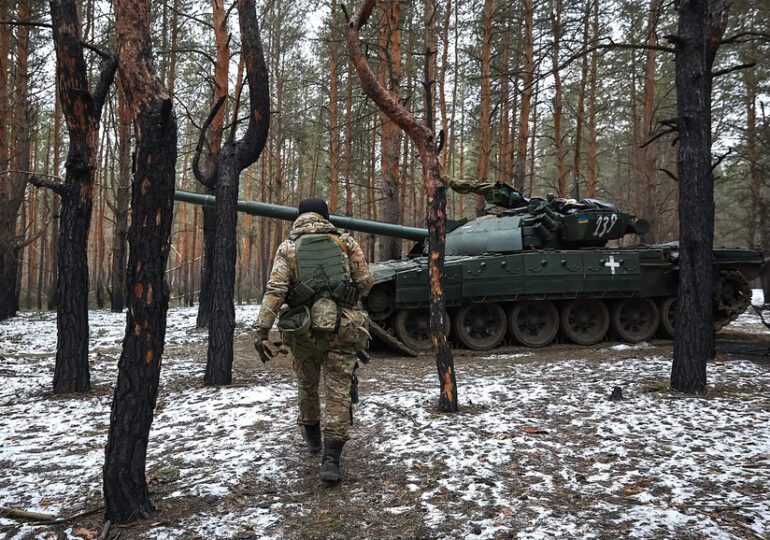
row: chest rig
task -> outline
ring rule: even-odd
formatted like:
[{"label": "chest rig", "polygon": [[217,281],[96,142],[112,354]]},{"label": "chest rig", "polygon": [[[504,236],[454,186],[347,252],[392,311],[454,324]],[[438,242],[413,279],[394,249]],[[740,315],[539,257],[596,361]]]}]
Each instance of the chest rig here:
[{"label": "chest rig", "polygon": [[302,234],[295,242],[295,254],[297,274],[296,282],[291,286],[288,302],[289,306],[294,307],[312,305],[318,298],[329,298],[342,306],[352,306],[356,303],[357,292],[350,275],[349,265],[346,259],[347,248],[340,236],[334,233]]}]

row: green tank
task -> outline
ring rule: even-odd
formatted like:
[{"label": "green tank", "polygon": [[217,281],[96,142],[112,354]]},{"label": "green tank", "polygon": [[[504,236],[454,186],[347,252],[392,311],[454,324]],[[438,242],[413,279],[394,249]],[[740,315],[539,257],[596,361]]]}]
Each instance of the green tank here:
[{"label": "green tank", "polygon": [[[658,334],[673,337],[678,277],[678,247],[676,243],[611,248],[611,243],[631,234],[645,234],[650,223],[618,209],[610,203],[595,199],[527,198],[507,184],[485,185],[482,190],[490,211],[484,217],[448,223],[444,285],[450,323],[447,329],[451,340],[461,347],[483,351],[507,342],[540,348],[559,338],[583,345],[596,344],[609,334],[622,341],[641,342]],[[365,301],[375,336],[405,352],[429,350],[427,230],[339,216],[330,217],[337,227],[417,241],[406,260],[371,264],[376,283]],[[717,330],[739,316],[749,306],[751,295],[749,281],[758,276],[762,265],[761,252],[740,248],[714,248],[714,319]],[[238,209],[250,214],[292,220],[298,212],[293,208],[239,201]],[[214,197],[177,191],[176,200],[213,206]]]}]

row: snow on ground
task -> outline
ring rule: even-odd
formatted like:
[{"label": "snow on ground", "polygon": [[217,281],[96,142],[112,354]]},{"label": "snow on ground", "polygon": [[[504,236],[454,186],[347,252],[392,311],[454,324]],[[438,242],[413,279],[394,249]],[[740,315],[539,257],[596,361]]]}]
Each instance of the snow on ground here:
[{"label": "snow on ground", "polygon": [[[167,351],[163,361],[161,388],[149,446],[148,471],[153,500],[162,508],[186,507],[186,513],[128,537],[175,539],[201,538],[422,537],[453,538],[680,538],[733,539],[770,537],[770,363],[737,359],[721,360],[709,365],[710,394],[689,399],[666,391],[671,349],[654,343],[634,346],[563,347],[563,360],[524,350],[457,359],[461,413],[444,416],[433,411],[439,386],[430,359],[376,359],[360,372],[362,403],[357,407],[354,439],[345,449],[346,481],[330,496],[318,488],[315,466],[302,455],[294,421],[295,389],[288,363],[244,368],[249,383],[221,389],[202,387],[205,335],[194,329],[195,309],[170,309]],[[101,504],[101,469],[124,316],[92,311],[92,382],[97,390],[87,397],[52,397],[49,393],[55,349],[55,315],[28,313],[0,324],[0,505],[65,516]],[[43,538],[47,530],[0,517],[0,538]],[[238,338],[244,347],[258,307],[237,307]],[[758,316],[747,312],[732,327],[758,326]],[[613,387],[621,386],[625,399],[619,403],[606,400]],[[355,514],[355,535],[344,519]],[[328,528],[302,529],[308,520]],[[64,530],[73,539],[74,525]],[[339,508],[327,500],[341,499]]]},{"label": "snow on ground", "polygon": [[[16,317],[0,324],[0,355],[35,354],[48,354],[56,348],[56,318],[53,312],[22,312]],[[120,347],[125,333],[126,313],[114,313],[107,310],[90,310],[89,315],[89,345],[92,352]],[[196,328],[197,307],[169,308],[167,323],[167,344],[202,343],[207,340],[207,333]],[[259,305],[235,305],[236,329],[245,329],[252,328],[259,311]]]},{"label": "snow on ground", "polygon": [[[565,534],[577,538],[608,538],[623,530],[632,538],[673,538],[690,529],[697,538],[746,538],[749,531],[761,537],[770,534],[770,501],[766,496],[770,483],[770,371],[747,361],[717,363],[709,367],[709,381],[723,392],[708,398],[684,398],[645,390],[646,386],[659,387],[670,369],[670,359],[651,357],[608,362],[574,359],[548,364],[518,363],[492,368],[484,364],[458,374],[459,393],[468,411],[456,417],[433,414],[427,407],[425,394],[437,383],[430,375],[416,388],[389,396],[371,396],[370,401],[397,403],[402,410],[413,412],[418,426],[402,423],[378,425],[376,408],[364,407],[364,414],[377,428],[366,434],[376,438],[372,447],[382,449],[382,458],[407,468],[412,489],[419,490],[429,526],[454,521],[458,515],[482,528],[481,537],[492,537],[496,531],[515,531],[519,538],[554,538]],[[621,386],[627,400],[612,403],[606,398],[614,386]],[[731,509],[735,526],[715,514]]]}]

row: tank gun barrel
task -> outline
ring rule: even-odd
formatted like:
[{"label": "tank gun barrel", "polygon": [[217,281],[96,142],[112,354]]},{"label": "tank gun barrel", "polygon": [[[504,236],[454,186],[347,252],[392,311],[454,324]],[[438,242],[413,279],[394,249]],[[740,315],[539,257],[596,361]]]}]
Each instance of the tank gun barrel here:
[{"label": "tank gun barrel", "polygon": [[[416,241],[423,241],[428,235],[427,229],[353,218],[345,216],[331,215],[330,222],[337,227],[349,230]],[[236,205],[238,211],[251,215],[279,219],[292,222],[299,215],[296,208],[274,204],[251,201],[238,200]],[[215,207],[216,201],[215,196],[176,190],[174,196],[174,200],[204,206]]]}]

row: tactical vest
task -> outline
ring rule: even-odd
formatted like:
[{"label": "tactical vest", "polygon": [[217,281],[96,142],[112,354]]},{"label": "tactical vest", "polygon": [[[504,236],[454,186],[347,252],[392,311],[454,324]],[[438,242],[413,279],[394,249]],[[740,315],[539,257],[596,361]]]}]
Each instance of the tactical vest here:
[{"label": "tactical vest", "polygon": [[344,306],[351,306],[355,304],[357,291],[351,279],[348,265],[345,259],[346,248],[344,243],[339,236],[333,233],[303,234],[295,242],[295,253],[297,273],[297,280],[291,289],[287,303],[292,307],[312,304],[315,300],[321,297],[327,297]]}]

